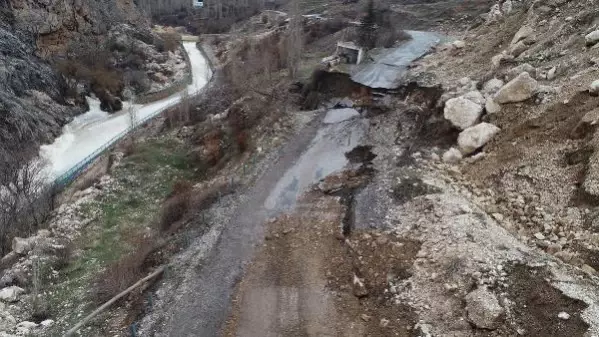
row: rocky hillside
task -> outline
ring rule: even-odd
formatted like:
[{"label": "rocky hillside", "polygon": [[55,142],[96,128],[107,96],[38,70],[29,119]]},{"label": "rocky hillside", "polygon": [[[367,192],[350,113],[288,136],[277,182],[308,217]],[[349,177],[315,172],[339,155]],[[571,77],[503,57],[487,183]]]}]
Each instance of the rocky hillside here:
[{"label": "rocky hillside", "polygon": [[[496,272],[509,280],[507,286],[479,283],[476,292],[463,288],[468,323],[484,330],[486,336],[522,335],[549,336],[597,334],[597,323],[594,311],[599,253],[598,228],[599,184],[597,132],[599,39],[597,1],[507,1],[494,4],[478,26],[459,34],[460,40],[443,45],[417,63],[412,72],[415,86],[439,92],[440,100],[434,100],[433,114],[424,122],[423,133],[427,148],[444,150],[432,155],[451,176],[456,178],[464,196],[473,203],[518,242],[500,244],[503,234],[490,234],[497,246],[496,252],[485,254],[484,260],[502,252],[525,252],[526,257],[509,267],[499,265]],[[427,313],[435,331],[447,336],[463,328],[442,323],[441,315],[433,319],[438,302]],[[488,325],[475,318],[476,313],[498,318],[504,323]],[[485,242],[473,232],[468,232],[469,241],[479,245]],[[483,311],[473,306],[472,298],[484,299]],[[535,264],[533,256],[542,257],[543,261]],[[446,282],[446,288],[449,292],[453,285]],[[504,310],[506,315],[493,315]],[[444,249],[445,244],[432,250]],[[525,268],[536,268],[532,273]]]},{"label": "rocky hillside", "polygon": [[90,1],[53,1],[1,0],[0,5],[0,107],[0,136],[1,150],[9,154],[24,148],[32,150],[26,156],[34,155],[38,144],[51,142],[65,124],[75,115],[85,111],[85,102],[82,95],[94,93],[102,100],[104,109],[111,111],[119,110],[124,88],[130,86],[137,93],[156,91],[174,81],[181,80],[186,69],[183,54],[174,35],[158,35],[149,30],[149,22],[137,8],[133,1],[125,0]]},{"label": "rocky hillside", "polygon": [[58,74],[47,64],[34,55],[35,51],[30,34],[14,28],[15,19],[12,12],[4,8],[0,17],[0,92],[0,138],[1,150],[11,152],[24,146],[50,141],[60,130],[61,125],[65,124],[71,116],[82,110],[74,106],[65,105],[64,94],[66,87],[64,82]]},{"label": "rocky hillside", "polygon": [[52,0],[43,2],[29,0],[6,0],[14,18],[14,29],[30,33],[37,41],[38,52],[43,55],[66,51],[69,44],[76,40],[94,37],[101,37],[107,34],[111,27],[120,23],[127,23],[135,25],[142,25],[148,21],[136,7],[133,0],[74,1],[76,0],[63,1]]}]

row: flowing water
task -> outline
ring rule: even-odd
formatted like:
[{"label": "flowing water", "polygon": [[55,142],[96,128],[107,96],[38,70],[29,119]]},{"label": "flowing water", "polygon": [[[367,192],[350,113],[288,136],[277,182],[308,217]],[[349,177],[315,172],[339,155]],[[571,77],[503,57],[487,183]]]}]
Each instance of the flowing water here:
[{"label": "flowing water", "polygon": [[[100,110],[100,102],[93,98],[88,98],[90,109],[85,113],[77,117],[71,122],[64,126],[62,134],[51,144],[40,146],[40,157],[48,163],[47,176],[52,180],[69,170],[115,137],[126,131],[132,124],[127,112],[132,108],[136,115],[136,120],[141,121],[156,115],[181,100],[184,93],[183,91],[161,100],[146,104],[136,104],[131,107],[130,103],[125,102],[122,111],[112,114]],[[211,76],[211,71],[208,64],[194,42],[184,42],[184,47],[191,61],[192,83],[186,88],[190,96],[199,92],[208,82]]]}]

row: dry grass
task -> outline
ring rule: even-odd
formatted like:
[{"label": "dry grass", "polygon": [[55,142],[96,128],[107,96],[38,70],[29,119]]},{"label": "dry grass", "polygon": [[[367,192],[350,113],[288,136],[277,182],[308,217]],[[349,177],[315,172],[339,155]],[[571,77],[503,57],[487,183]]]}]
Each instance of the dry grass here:
[{"label": "dry grass", "polygon": [[98,274],[95,279],[93,293],[93,299],[97,304],[101,304],[109,300],[123,291],[144,276],[146,260],[154,248],[154,238],[144,235],[138,235],[132,237],[129,241],[131,247],[135,247],[133,251],[107,266],[104,271]]},{"label": "dry grass", "polygon": [[233,190],[235,186],[229,181],[223,181],[202,189],[194,189],[184,183],[178,189],[178,193],[173,189],[172,195],[167,199],[163,205],[158,223],[160,231],[172,233],[179,229],[184,222],[183,220],[187,219],[191,216],[207,208],[214,203],[218,201],[219,197],[225,195]]},{"label": "dry grass", "polygon": [[170,231],[172,226],[177,222],[182,219],[189,209],[190,204],[191,190],[177,195],[172,196],[166,200],[162,207],[159,222],[160,230],[164,232]]}]

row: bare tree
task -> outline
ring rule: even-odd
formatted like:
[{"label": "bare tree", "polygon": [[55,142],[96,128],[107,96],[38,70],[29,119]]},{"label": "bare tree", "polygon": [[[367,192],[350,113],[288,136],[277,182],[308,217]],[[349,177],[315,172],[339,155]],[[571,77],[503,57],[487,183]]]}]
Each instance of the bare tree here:
[{"label": "bare tree", "polygon": [[0,244],[0,251],[5,254],[10,247],[11,239],[16,236],[27,236],[33,233],[48,217],[50,212],[54,208],[53,199],[54,191],[51,187],[46,171],[47,164],[44,160],[37,158],[32,159],[25,153],[9,153],[1,150],[0,155],[0,236],[3,240]]},{"label": "bare tree", "polygon": [[138,113],[137,108],[135,104],[135,95],[133,94],[130,99],[130,103],[127,109],[127,114],[130,127],[132,130],[136,128],[139,122],[138,117]]},{"label": "bare tree", "polygon": [[289,75],[291,79],[296,79],[298,76],[303,46],[303,27],[300,4],[300,0],[291,0],[290,5],[290,21],[288,26],[287,47],[287,67],[289,71]]}]

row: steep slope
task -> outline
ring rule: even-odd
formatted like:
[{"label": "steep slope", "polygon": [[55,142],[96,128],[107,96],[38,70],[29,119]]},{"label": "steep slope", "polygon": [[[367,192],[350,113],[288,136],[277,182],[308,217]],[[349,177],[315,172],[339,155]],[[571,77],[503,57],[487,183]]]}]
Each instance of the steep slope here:
[{"label": "steep slope", "polygon": [[10,152],[29,147],[35,144],[51,140],[60,130],[61,125],[65,124],[72,115],[82,110],[73,106],[66,106],[63,98],[65,85],[61,78],[49,65],[33,55],[34,49],[30,38],[25,34],[13,29],[10,24],[14,22],[13,14],[4,7],[0,21],[0,145],[0,150]]},{"label": "steep slope", "polygon": [[147,24],[147,20],[137,8],[132,0],[112,0],[90,1],[71,0],[65,1],[52,0],[46,1],[20,0],[7,0],[14,16],[14,27],[18,30],[31,33],[36,39],[38,44],[38,49],[42,55],[46,55],[66,51],[68,44],[75,40],[96,37],[101,37],[107,34],[111,27],[119,23],[127,23],[135,25]]},{"label": "steep slope", "polygon": [[[66,1],[0,0],[0,152],[4,164],[18,152],[28,158],[35,154],[39,144],[51,142],[59,133],[61,129],[73,116],[85,111],[86,104],[81,95],[93,92],[101,99],[106,111],[120,110],[120,98],[128,83],[137,93],[157,90],[173,81],[166,76],[181,79],[184,62],[183,54],[174,37],[168,42],[150,31],[149,22],[132,0]],[[119,45],[118,41],[126,43],[125,49]],[[154,68],[148,69],[146,63]]]}]

